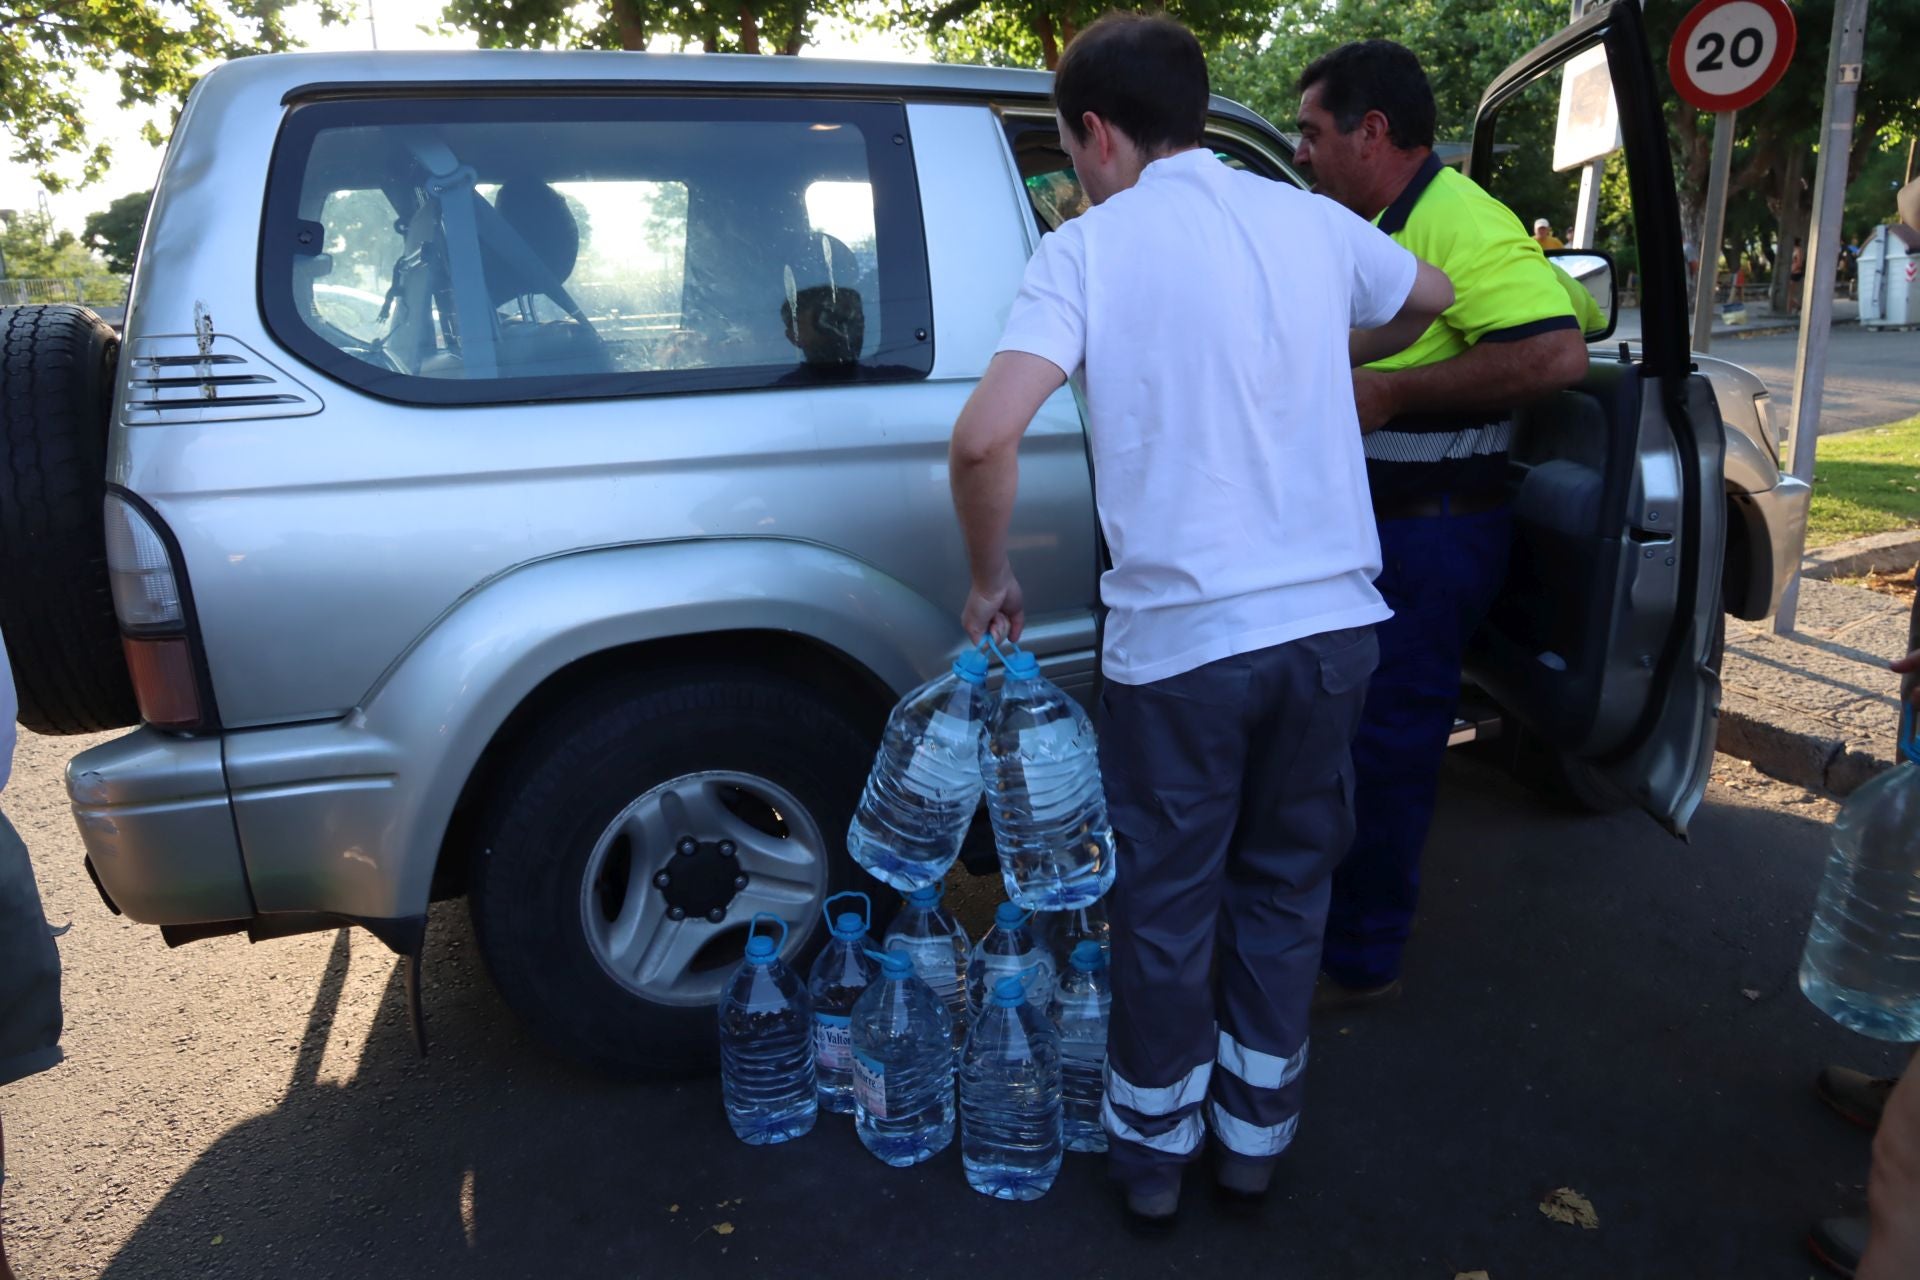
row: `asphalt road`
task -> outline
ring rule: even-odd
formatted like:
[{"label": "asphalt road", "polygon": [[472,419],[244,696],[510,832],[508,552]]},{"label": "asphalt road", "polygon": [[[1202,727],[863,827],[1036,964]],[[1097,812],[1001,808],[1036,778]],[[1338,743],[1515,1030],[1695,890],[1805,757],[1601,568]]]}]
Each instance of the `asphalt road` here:
[{"label": "asphalt road", "polygon": [[[1853,324],[1834,327],[1830,342],[1821,421],[1821,435],[1882,425],[1920,414],[1920,384],[1914,379],[1914,367],[1920,360],[1920,332],[1871,331]],[[1714,339],[1710,354],[1743,365],[1759,375],[1769,388],[1776,423],[1785,431],[1792,420],[1794,366],[1798,339],[1794,333]]]},{"label": "asphalt road", "polygon": [[[1808,1218],[1860,1200],[1868,1143],[1814,1100],[1808,1082],[1825,1060],[1891,1070],[1897,1053],[1839,1030],[1802,1000],[1793,978],[1832,807],[1725,759],[1690,845],[1671,840],[1638,815],[1576,818],[1542,806],[1485,763],[1451,762],[1404,1002],[1316,1027],[1308,1113],[1275,1199],[1255,1222],[1222,1215],[1192,1179],[1186,1220],[1172,1238],[1138,1243],[1123,1234],[1096,1157],[1071,1157],[1053,1192],[1036,1205],[1000,1205],[968,1190],[954,1149],[914,1171],[888,1170],[863,1152],[841,1117],[782,1149],[747,1149],[729,1136],[713,1081],[629,1086],[553,1062],[515,1026],[487,985],[461,908],[436,912],[425,981],[434,1055],[413,1057],[395,961],[370,937],[340,933],[260,945],[224,938],[169,952],[153,931],[107,915],[86,879],[56,775],[77,742],[27,738],[5,806],[32,849],[67,970],[68,1063],[5,1091],[7,1229],[22,1277],[347,1277],[1062,1276],[1448,1277],[1484,1268],[1494,1280],[1656,1277],[1801,1278],[1815,1273],[1798,1243]],[[1550,1222],[1536,1206],[1561,1186],[1592,1201],[1597,1229]],[[991,897],[976,891],[967,908],[977,924]]]}]

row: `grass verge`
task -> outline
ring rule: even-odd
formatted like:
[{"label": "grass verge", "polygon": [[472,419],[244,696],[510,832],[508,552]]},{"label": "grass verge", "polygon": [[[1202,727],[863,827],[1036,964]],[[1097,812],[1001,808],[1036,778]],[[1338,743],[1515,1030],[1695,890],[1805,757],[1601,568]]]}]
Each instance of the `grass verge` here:
[{"label": "grass verge", "polygon": [[1824,546],[1851,538],[1920,525],[1920,415],[1897,423],[1824,437],[1819,441],[1807,541],[1809,547]]}]

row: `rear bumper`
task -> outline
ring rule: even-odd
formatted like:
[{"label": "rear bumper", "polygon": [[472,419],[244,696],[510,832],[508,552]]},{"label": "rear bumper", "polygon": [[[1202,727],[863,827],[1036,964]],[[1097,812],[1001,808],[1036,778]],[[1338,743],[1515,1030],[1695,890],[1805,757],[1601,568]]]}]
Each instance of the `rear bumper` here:
[{"label": "rear bumper", "polygon": [[1766,490],[1745,495],[1764,532],[1765,538],[1754,536],[1749,543],[1755,556],[1768,557],[1763,570],[1753,576],[1766,584],[1765,607],[1757,611],[1743,610],[1740,616],[1757,619],[1771,616],[1776,611],[1787,583],[1798,566],[1797,558],[1803,550],[1812,490],[1809,484],[1784,474],[1777,484]]},{"label": "rear bumper", "polygon": [[180,925],[249,918],[254,912],[225,779],[219,738],[186,739],[145,728],[74,757],[65,772],[69,797],[93,876],[111,903],[133,921],[157,925]]}]

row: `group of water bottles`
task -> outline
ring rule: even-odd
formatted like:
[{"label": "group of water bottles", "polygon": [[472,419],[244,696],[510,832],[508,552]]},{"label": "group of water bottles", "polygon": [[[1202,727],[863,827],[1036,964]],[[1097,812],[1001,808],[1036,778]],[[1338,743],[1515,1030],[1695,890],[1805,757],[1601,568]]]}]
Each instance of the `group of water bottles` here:
[{"label": "group of water bottles", "polygon": [[[1114,881],[1114,857],[1092,726],[1079,705],[1041,675],[1032,654],[995,647],[1006,667],[998,695],[989,689],[987,655],[977,648],[960,655],[949,672],[909,694],[895,709],[848,835],[849,850],[862,867],[906,896],[880,950],[870,938],[871,911],[833,914],[832,903],[866,894],[838,894],[826,904],[830,937],[805,984],[778,957],[786,926],[773,916],[755,916],[744,963],[723,996],[720,1012],[723,1089],[728,1117],[738,1137],[755,1144],[785,1141],[810,1131],[819,1110],[853,1114],[860,1142],[890,1166],[916,1165],[948,1147],[958,1124],[966,1179],[977,1191],[1003,1199],[1032,1200],[1050,1189],[1065,1150],[1105,1150],[1100,1116],[1109,1007],[1105,919],[1098,902]],[[1009,898],[976,946],[942,903],[942,885],[984,794]],[[779,927],[781,940],[759,930],[762,920]]]}]

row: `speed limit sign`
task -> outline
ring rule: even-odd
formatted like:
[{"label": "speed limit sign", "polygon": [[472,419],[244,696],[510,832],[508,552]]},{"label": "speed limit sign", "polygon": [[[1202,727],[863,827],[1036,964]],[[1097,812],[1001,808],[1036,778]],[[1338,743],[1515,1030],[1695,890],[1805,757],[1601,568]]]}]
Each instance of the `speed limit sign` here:
[{"label": "speed limit sign", "polygon": [[1669,51],[1669,73],[1676,90],[1685,101],[1704,111],[1720,112],[1744,109],[1760,99],[1783,75],[1795,50],[1796,28],[1793,12],[1783,0],[1704,0],[1683,18]]}]

